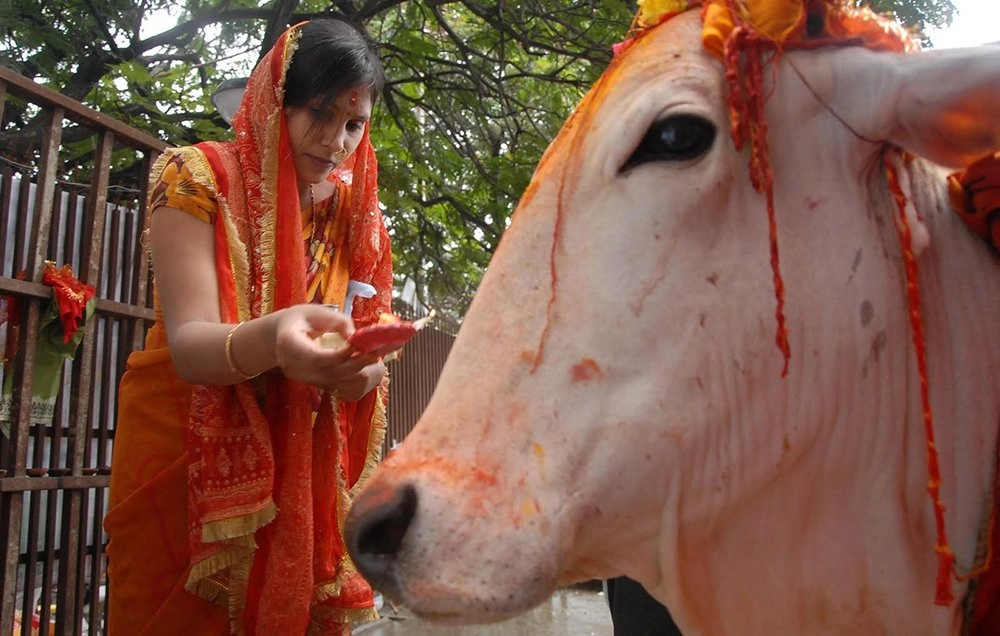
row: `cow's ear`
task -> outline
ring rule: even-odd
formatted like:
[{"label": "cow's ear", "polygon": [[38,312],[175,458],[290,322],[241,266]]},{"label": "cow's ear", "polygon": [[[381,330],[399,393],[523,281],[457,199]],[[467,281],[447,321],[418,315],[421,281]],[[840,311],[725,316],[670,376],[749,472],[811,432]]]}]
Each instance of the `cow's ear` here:
[{"label": "cow's ear", "polygon": [[908,62],[898,65],[901,85],[894,127],[890,134],[890,140],[914,153],[946,166],[962,167],[1000,148],[1000,47],[992,46],[973,49],[935,51],[901,57]]},{"label": "cow's ear", "polygon": [[936,50],[905,54],[878,53],[852,47],[833,54],[831,79],[821,72],[816,78],[823,87],[820,92],[832,108],[866,138],[891,142],[917,155],[948,167],[962,167],[983,156],[1000,148],[1000,46],[988,45],[975,48]]}]

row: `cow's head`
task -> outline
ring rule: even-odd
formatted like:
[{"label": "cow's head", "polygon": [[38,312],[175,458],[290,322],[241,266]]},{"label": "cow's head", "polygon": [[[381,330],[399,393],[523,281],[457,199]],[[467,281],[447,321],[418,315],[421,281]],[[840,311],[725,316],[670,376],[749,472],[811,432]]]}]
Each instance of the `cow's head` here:
[{"label": "cow's head", "polygon": [[[899,244],[881,158],[889,144],[942,163],[961,164],[1000,144],[1000,55],[980,51],[896,54],[849,46],[786,52],[763,72],[778,241],[770,240],[767,199],[751,182],[748,145],[738,151],[730,134],[730,101],[722,64],[702,45],[703,23],[699,11],[690,11],[645,32],[619,54],[544,156],[475,298],[435,392],[419,424],[355,502],[347,527],[351,553],[362,572],[387,594],[426,617],[467,621],[497,620],[542,602],[559,583],[626,573],[673,603],[726,567],[743,567],[777,548],[765,540],[741,554],[731,534],[752,537],[780,523],[798,523],[830,506],[815,490],[830,485],[846,519],[865,514],[844,502],[859,475],[885,459],[856,451],[881,439],[871,422],[898,414],[887,435],[913,423],[913,386],[898,387],[893,374],[911,381],[912,354]],[[775,338],[778,327],[772,245],[779,249],[790,353],[788,370]],[[952,222],[910,215],[918,237],[926,224]],[[904,451],[922,457],[922,439],[913,434]],[[908,505],[929,507],[920,482]],[[806,481],[783,490],[775,485],[796,475]],[[695,625],[697,610],[689,603],[684,619]],[[927,548],[927,570],[934,574],[933,550]]]}]

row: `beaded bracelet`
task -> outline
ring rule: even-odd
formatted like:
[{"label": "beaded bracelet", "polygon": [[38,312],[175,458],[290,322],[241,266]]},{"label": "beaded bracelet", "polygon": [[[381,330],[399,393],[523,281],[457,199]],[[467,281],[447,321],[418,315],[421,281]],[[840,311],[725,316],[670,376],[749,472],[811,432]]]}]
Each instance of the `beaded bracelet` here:
[{"label": "beaded bracelet", "polygon": [[225,345],[225,352],[226,358],[230,371],[234,374],[242,377],[244,381],[252,379],[260,375],[259,373],[251,375],[244,372],[237,366],[234,360],[232,352],[232,340],[235,333],[245,322],[240,322],[233,326],[226,336]]}]

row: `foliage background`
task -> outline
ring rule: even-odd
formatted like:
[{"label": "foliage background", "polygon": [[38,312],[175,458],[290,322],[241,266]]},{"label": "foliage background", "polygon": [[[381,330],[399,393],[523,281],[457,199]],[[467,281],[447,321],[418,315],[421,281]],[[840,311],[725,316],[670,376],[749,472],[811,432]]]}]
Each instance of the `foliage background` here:
[{"label": "foliage background", "polygon": [[[612,44],[624,38],[635,12],[632,0],[275,0],[265,3],[237,0],[0,0],[0,64],[176,146],[231,135],[208,97],[223,79],[245,76],[287,25],[324,14],[342,16],[364,24],[381,45],[389,80],[373,119],[373,141],[379,150],[381,196],[393,235],[398,281],[412,280],[420,301],[455,319],[462,316],[539,157],[581,96],[609,62]],[[37,147],[37,114],[9,102],[0,123],[0,156],[29,165]],[[913,29],[948,25],[955,9],[950,0],[873,0],[874,9],[891,12]],[[66,130],[62,177],[87,182],[93,142],[86,131]],[[125,154],[118,159],[116,182],[139,184],[133,159]]]}]

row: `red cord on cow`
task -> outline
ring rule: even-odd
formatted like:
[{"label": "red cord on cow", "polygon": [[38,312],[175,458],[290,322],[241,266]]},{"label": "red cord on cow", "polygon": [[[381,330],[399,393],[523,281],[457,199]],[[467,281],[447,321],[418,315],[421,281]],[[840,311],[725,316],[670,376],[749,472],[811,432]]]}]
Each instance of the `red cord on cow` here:
[{"label": "red cord on cow", "polygon": [[775,316],[777,325],[774,339],[784,359],[781,377],[786,377],[791,353],[786,322],[784,314],[785,290],[780,268],[774,195],[774,181],[767,138],[768,127],[764,112],[767,97],[763,88],[764,55],[768,53],[776,56],[781,52],[775,41],[761,35],[737,8],[734,0],[726,0],[735,27],[725,41],[723,58],[729,103],[731,133],[736,149],[741,149],[745,141],[750,142],[750,175],[752,186],[766,197],[771,266],[776,300]]},{"label": "red cord on cow", "polygon": [[935,549],[939,562],[935,602],[939,605],[948,605],[954,600],[950,578],[954,563],[954,555],[948,544],[944,520],[944,505],[940,498],[941,478],[935,439],[929,394],[926,346],[917,273],[916,257],[912,248],[912,236],[905,212],[908,202],[900,186],[898,175],[893,165],[885,161],[889,189],[893,196],[899,212],[897,225],[905,268],[907,295],[913,343],[916,354],[920,383],[920,390],[927,447],[928,479],[928,490],[932,499],[936,524],[937,538]]}]

